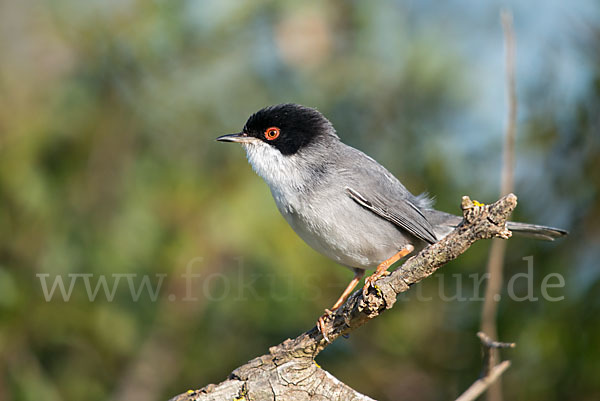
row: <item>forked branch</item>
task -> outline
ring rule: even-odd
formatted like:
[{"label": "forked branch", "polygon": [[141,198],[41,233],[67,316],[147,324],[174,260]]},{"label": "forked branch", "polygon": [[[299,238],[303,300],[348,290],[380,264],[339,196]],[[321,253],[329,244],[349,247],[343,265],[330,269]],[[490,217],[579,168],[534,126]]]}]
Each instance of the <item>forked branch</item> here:
[{"label": "forked branch", "polygon": [[494,358],[495,350],[502,348],[514,348],[517,344],[493,341],[490,337],[483,332],[478,332],[477,335],[482,342],[483,365],[480,377],[460,396],[455,401],[473,401],[476,399],[494,383],[498,380],[498,379],[510,365],[510,361],[506,360],[496,365]]}]

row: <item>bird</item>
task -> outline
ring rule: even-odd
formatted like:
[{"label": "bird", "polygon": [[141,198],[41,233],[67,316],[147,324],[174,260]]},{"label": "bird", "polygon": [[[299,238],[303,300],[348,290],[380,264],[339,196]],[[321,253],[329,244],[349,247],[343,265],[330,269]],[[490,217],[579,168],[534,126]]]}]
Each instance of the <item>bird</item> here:
[{"label": "bird", "polygon": [[[317,321],[317,327],[327,341],[324,325],[326,317],[342,305],[369,269],[375,269],[374,273],[365,279],[363,294],[381,277],[387,275],[389,267],[415,250],[436,242],[445,237],[462,221],[461,217],[434,209],[432,200],[427,194],[413,195],[397,178],[378,162],[361,151],[342,142],[331,122],[316,109],[292,103],[267,106],[250,116],[240,132],[217,137],[217,141],[239,143],[244,148],[249,163],[253,169],[268,185],[278,210],[297,235],[315,250],[354,272],[354,277],[335,303]],[[552,240],[566,235],[567,231],[557,228],[518,222],[507,222],[507,228],[516,233],[543,240]]]}]

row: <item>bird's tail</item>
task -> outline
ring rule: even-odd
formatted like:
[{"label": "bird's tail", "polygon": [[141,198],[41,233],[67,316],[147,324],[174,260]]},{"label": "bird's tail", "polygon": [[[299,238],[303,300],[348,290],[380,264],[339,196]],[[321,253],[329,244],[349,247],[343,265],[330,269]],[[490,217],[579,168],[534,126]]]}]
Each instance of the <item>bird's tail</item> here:
[{"label": "bird's tail", "polygon": [[[516,234],[532,238],[550,241],[568,235],[567,231],[562,229],[534,224],[508,221],[507,228]],[[431,224],[438,239],[445,237],[448,234],[462,221],[461,217],[443,212],[433,209],[425,209],[424,212],[427,219]]]},{"label": "bird's tail", "polygon": [[550,241],[552,241],[556,239],[567,235],[568,231],[562,229],[551,227],[545,226],[526,223],[516,222],[512,222],[508,221],[507,224],[507,228],[514,233],[520,235],[532,238]]}]

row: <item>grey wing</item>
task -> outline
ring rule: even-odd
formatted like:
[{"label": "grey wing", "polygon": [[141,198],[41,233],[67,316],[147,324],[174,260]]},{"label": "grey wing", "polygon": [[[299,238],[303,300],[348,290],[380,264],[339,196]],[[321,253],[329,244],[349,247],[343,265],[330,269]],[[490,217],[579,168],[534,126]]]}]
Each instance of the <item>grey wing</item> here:
[{"label": "grey wing", "polygon": [[344,182],[344,189],[350,198],[361,206],[398,227],[406,231],[415,237],[428,243],[436,242],[437,238],[431,223],[424,214],[429,204],[428,200],[416,197],[409,192],[396,177],[373,159],[356,149],[346,145],[341,160],[338,160],[338,175]]},{"label": "grey wing", "polygon": [[419,208],[408,199],[402,199],[395,202],[393,209],[380,197],[375,194],[366,195],[357,191],[347,186],[345,189],[349,196],[357,203],[395,225],[405,230],[414,236],[428,243],[434,243],[438,241],[431,225]]}]

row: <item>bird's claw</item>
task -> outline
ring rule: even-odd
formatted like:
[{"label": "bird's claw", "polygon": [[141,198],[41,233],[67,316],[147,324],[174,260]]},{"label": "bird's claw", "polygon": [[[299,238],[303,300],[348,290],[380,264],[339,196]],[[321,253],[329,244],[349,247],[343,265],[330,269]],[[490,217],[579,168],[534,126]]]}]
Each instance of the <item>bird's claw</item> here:
[{"label": "bird's claw", "polygon": [[325,314],[318,318],[317,323],[317,327],[319,331],[320,332],[327,343],[330,343],[330,341],[326,334],[325,329],[325,320],[324,322],[325,317],[329,317],[331,315],[331,311],[327,310],[326,308],[325,313]]},{"label": "bird's claw", "polygon": [[375,288],[374,282],[375,283],[379,278],[387,276],[391,274],[389,271],[382,271],[381,273],[377,273],[377,272],[370,276],[365,279],[365,283],[363,287],[363,297],[367,297],[370,286]]}]

